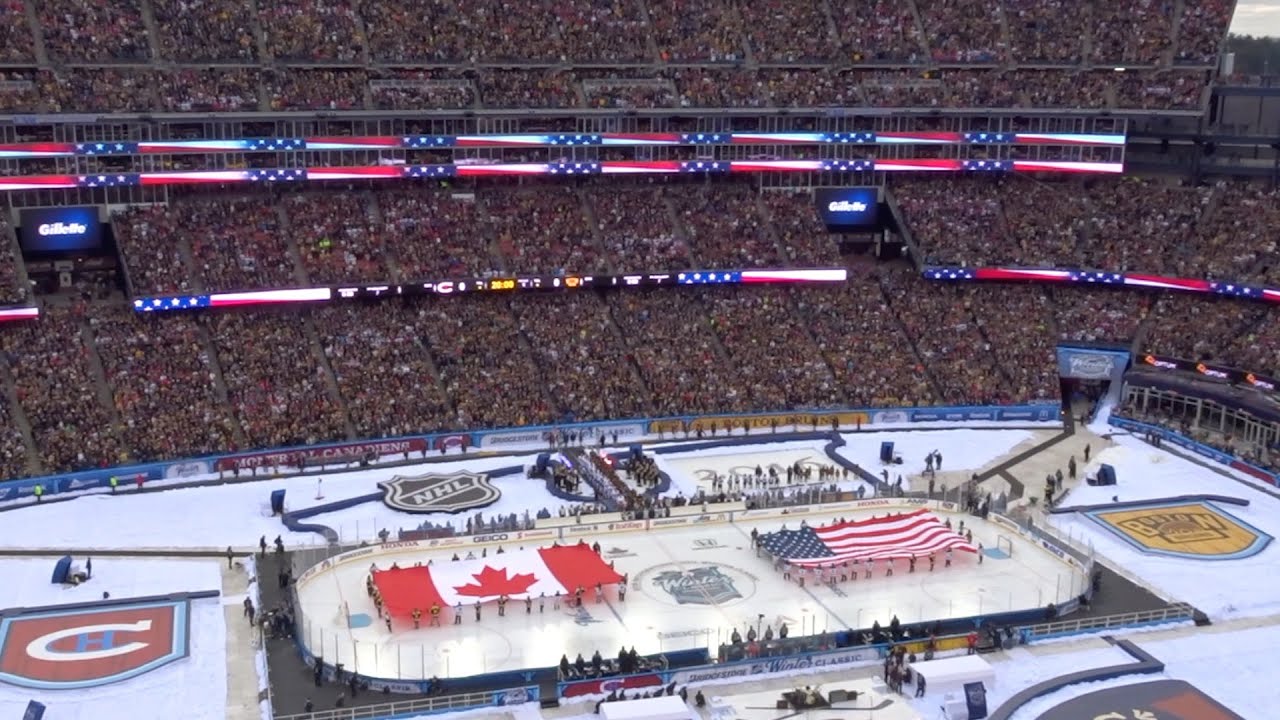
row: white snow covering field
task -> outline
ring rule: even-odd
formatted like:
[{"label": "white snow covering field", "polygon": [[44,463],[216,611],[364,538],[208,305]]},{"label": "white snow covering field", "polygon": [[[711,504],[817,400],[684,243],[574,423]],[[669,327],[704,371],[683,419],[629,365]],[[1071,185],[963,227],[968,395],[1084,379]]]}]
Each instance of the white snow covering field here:
[{"label": "white snow covering field", "polygon": [[[290,546],[318,543],[316,535],[285,533],[279,519],[264,514],[272,489],[288,489],[287,507],[294,510],[377,491],[377,482],[398,474],[483,470],[533,463],[536,453],[531,454],[324,475],[322,500],[316,500],[316,478],[302,477],[142,494],[94,495],[0,513],[0,548],[246,548],[256,546],[258,536],[283,534]],[[20,717],[29,698],[47,703],[49,720],[99,720],[168,719],[223,720],[226,709],[226,632],[221,601],[195,601],[192,607],[191,657],[133,680],[92,690],[51,692],[0,685],[0,717]],[[1216,619],[1280,613],[1280,583],[1269,582],[1280,556],[1274,545],[1249,559],[1209,562],[1145,555],[1087,518],[1064,514],[1053,519],[1063,531],[1092,544],[1100,555],[1168,595],[1200,607]],[[1280,705],[1280,684],[1269,682],[1270,662],[1280,641],[1280,627],[1264,626],[1250,629],[1182,628],[1133,633],[1131,639],[1169,665],[1165,676],[1189,681],[1249,720],[1267,720]],[[1113,488],[1080,487],[1067,500],[1073,506],[1124,500],[1153,500],[1183,494],[1223,494],[1250,500],[1250,507],[1224,506],[1225,511],[1269,534],[1280,535],[1280,500],[1129,437],[1118,436],[1117,445],[1098,454],[1087,471],[1104,461],[1115,466],[1121,483]],[[115,598],[220,587],[219,561],[147,560],[94,557],[94,581],[80,588],[64,589],[49,582],[53,559],[0,559],[0,607],[78,602],[97,598],[106,590]],[[941,450],[944,471],[971,471],[990,464],[1036,434],[1029,430],[950,429],[936,431],[847,433],[841,454],[877,473],[880,441],[892,440],[904,460],[902,475],[918,476],[928,451]],[[1045,653],[1022,648],[995,660],[998,681],[988,697],[991,708],[1036,681],[1075,670],[1129,662],[1129,655],[1092,639],[1079,649]],[[312,519],[355,537],[428,521],[459,521],[455,516],[405,516],[374,503]],[[709,466],[730,463],[741,454],[821,454],[823,442],[775,443],[664,456],[663,462],[702,460]],[[504,497],[485,514],[558,507],[541,484],[515,476],[495,481]],[[1105,686],[1147,681],[1161,676],[1133,676],[1069,688],[1033,702],[1015,715],[1016,720],[1032,720],[1053,705]],[[505,710],[521,720],[541,718],[535,704]],[[924,718],[937,717],[936,701],[917,706]],[[691,492],[696,486],[677,478],[673,491]],[[491,717],[500,711],[490,709],[468,714]]]},{"label": "white snow covering field", "polygon": [[[880,443],[886,441],[895,443],[895,453],[902,457],[904,464],[888,466],[892,480],[902,474],[904,487],[910,489],[913,477],[917,481],[924,470],[926,454],[936,450],[943,455],[943,470],[949,472],[971,472],[991,464],[1007,454],[1017,445],[1035,437],[1035,432],[1018,429],[993,430],[961,429],[903,432],[881,431],[841,434],[847,444],[836,450],[837,454],[876,475],[884,468],[879,459]],[[703,472],[748,472],[757,465],[766,466],[773,464],[784,467],[798,461],[826,465],[836,464],[825,452],[826,441],[812,440],[729,446],[682,453],[672,452],[657,456],[659,467],[672,477],[672,493],[678,492],[688,496],[696,493],[700,486],[698,479]],[[852,490],[865,483],[851,477],[851,481],[839,483],[842,490]]]},{"label": "white snow covering field", "polygon": [[[1169,640],[1149,641],[1139,636],[1131,638],[1141,647],[1166,664],[1165,673],[1156,675],[1130,675],[1106,681],[1071,686],[1032,701],[1013,715],[1013,720],[1034,720],[1049,709],[1068,700],[1102,689],[1162,679],[1185,680],[1248,720],[1265,720],[1276,717],[1276,708],[1280,706],[1280,685],[1269,679],[1276,646],[1280,641],[1280,625],[1230,632],[1199,631]],[[1080,656],[1080,663],[1066,672],[1109,663],[1096,664],[1083,653],[1070,653],[1050,661],[1047,656],[1028,661],[1020,657],[1016,662],[1023,674],[1034,673],[1037,668],[1044,667],[1043,679],[1062,673],[1057,669],[1074,657]],[[1001,695],[1005,693],[1006,683],[1005,662],[997,669]],[[1021,688],[1040,680],[1033,679]]]},{"label": "white snow covering field", "polygon": [[[1019,444],[1036,437],[1036,432],[1025,430],[952,429],[926,432],[908,432],[844,433],[845,446],[837,450],[840,455],[877,475],[883,467],[879,458],[881,442],[894,442],[894,453],[902,457],[903,465],[886,466],[894,480],[899,473],[904,479],[904,487],[909,487],[912,479],[918,481],[925,468],[926,455],[937,450],[942,456],[942,466],[939,472],[976,471],[993,463],[1007,455]],[[1051,434],[1045,434],[1046,440]]]},{"label": "white snow covering field", "polygon": [[[137,677],[119,683],[91,688],[64,690],[39,690],[0,683],[0,718],[21,718],[30,699],[47,706],[45,717],[54,720],[162,720],[173,718],[196,720],[225,720],[227,697],[227,672],[226,631],[221,598],[191,601],[189,656]],[[218,560],[151,560],[99,558],[93,560],[93,579],[82,586],[67,588],[51,583],[54,558],[16,559],[0,558],[0,608],[69,604],[98,600],[105,590],[114,598],[131,598],[185,591],[219,590],[221,581]]]},{"label": "white snow covering field", "polygon": [[[1226,560],[1185,559],[1144,553],[1082,513],[1050,515],[1052,524],[1071,537],[1092,545],[1100,556],[1157,590],[1162,596],[1189,603],[1216,619],[1245,615],[1254,616],[1280,612],[1280,583],[1258,582],[1259,578],[1270,577],[1280,560],[1280,547],[1274,541],[1258,554],[1246,558]],[[1111,503],[1113,496],[1120,501],[1157,500],[1185,495],[1222,495],[1250,501],[1248,506],[1221,505],[1219,509],[1274,537],[1280,537],[1280,500],[1247,485],[1227,478],[1169,452],[1159,450],[1134,437],[1116,437],[1117,445],[1095,455],[1085,472],[1094,473],[1101,462],[1114,465],[1119,484],[1108,487],[1082,485],[1072,490],[1061,507],[1077,507]]]},{"label": "white snow covering field", "polygon": [[[135,549],[140,548],[252,548],[264,534],[269,541],[279,533],[290,547],[324,543],[317,534],[288,532],[277,517],[269,515],[270,495],[274,489],[287,489],[286,510],[294,511],[378,491],[377,483],[398,475],[451,472],[465,469],[478,472],[510,466],[532,464],[537,456],[497,457],[323,475],[322,498],[317,500],[317,477],[297,477],[135,494],[131,493],[85,495],[66,502],[49,502],[3,513],[0,517],[0,547]],[[346,540],[373,539],[380,529],[415,526],[423,522],[466,522],[457,516],[442,514],[411,515],[393,512],[377,501],[346,510],[320,515],[308,520],[335,528]],[[488,514],[549,507],[554,513],[563,503],[546,492],[544,484],[519,475],[493,480],[504,496],[484,512]]]}]

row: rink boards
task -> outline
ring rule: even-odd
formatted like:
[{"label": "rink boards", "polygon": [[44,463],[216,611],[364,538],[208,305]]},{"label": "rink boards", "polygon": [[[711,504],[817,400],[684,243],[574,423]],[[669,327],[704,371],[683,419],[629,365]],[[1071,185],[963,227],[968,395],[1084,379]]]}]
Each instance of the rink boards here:
[{"label": "rink boards", "polygon": [[[903,499],[874,499],[801,508],[746,510],[740,506],[684,508],[689,514],[656,519],[567,524],[519,532],[398,542],[360,548],[336,556],[305,571],[296,582],[304,620],[299,630],[307,650],[364,675],[409,681],[433,676],[457,678],[556,665],[561,655],[616,655],[619,646],[634,647],[643,655],[717,648],[732,632],[787,623],[793,636],[885,624],[895,615],[905,623],[1042,608],[1049,602],[1067,602],[1084,590],[1085,565],[1063,549],[1040,553],[1035,538],[1023,538],[1005,526],[954,513],[955,504]],[[625,602],[611,592],[598,604],[590,596],[583,608],[526,607],[516,599],[500,619],[490,607],[478,623],[469,608],[456,626],[450,617],[439,627],[387,629],[380,621],[352,628],[333,609],[347,602],[352,616],[377,616],[365,593],[364,578],[372,564],[448,562],[451,556],[559,542],[599,542],[602,556],[629,578]],[[1019,548],[1011,558],[983,560],[962,552],[953,567],[908,574],[905,563],[889,578],[878,567],[874,576],[835,586],[803,587],[783,580],[767,558],[757,556],[749,541],[752,528],[764,533],[807,519],[811,524],[842,516],[848,518],[924,506],[970,524],[976,541],[994,549],[998,536],[1009,537]],[[682,584],[709,580],[717,586],[701,603],[680,590]]]}]

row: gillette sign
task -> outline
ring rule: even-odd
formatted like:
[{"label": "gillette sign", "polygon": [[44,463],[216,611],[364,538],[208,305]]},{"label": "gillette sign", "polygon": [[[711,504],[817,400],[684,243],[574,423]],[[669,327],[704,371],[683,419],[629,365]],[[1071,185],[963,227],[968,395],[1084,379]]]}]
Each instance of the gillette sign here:
[{"label": "gillette sign", "polygon": [[20,239],[23,252],[40,253],[61,253],[97,250],[102,244],[102,228],[97,207],[86,206],[23,209],[20,215]]},{"label": "gillette sign", "polygon": [[88,231],[88,227],[80,223],[68,223],[59,222],[42,224],[38,228],[38,232],[41,236],[60,235],[83,235]]},{"label": "gillette sign", "polygon": [[860,213],[865,213],[868,208],[868,204],[861,202],[852,202],[845,200],[837,200],[828,204],[827,208],[830,213],[845,213],[849,212]]},{"label": "gillette sign", "polygon": [[815,191],[815,203],[819,215],[830,232],[869,232],[875,230],[878,223],[879,193],[876,187],[858,187],[856,188],[823,188]]}]

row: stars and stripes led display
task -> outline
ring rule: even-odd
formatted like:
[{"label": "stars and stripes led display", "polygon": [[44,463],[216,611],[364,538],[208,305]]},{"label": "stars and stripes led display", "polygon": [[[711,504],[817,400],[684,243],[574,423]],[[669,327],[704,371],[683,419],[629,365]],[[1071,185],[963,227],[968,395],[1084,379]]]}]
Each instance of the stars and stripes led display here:
[{"label": "stars and stripes led display", "polygon": [[269,137],[205,140],[46,142],[0,144],[0,158],[19,158],[161,154],[206,154],[240,152],[289,152],[388,149],[442,149],[458,147],[533,147],[682,145],[831,144],[1030,145],[1123,147],[1126,136],[1118,134],[963,132],[783,131],[777,132],[591,133],[559,133],[444,135]]},{"label": "stars and stripes led display", "polygon": [[958,266],[928,266],[921,270],[922,277],[928,280],[949,281],[1016,281],[1108,286],[1214,294],[1237,298],[1280,303],[1280,290],[1231,282],[1161,276],[1139,273],[1122,273],[1110,271],[1077,269],[987,267],[973,268]]},{"label": "stars and stripes led display", "polygon": [[524,292],[689,285],[841,283],[847,281],[847,270],[843,268],[764,270],[695,270],[661,273],[644,273],[598,276],[586,275],[523,276],[496,278],[454,279],[402,284],[377,284],[353,286],[339,286],[137,298],[133,300],[133,310],[143,313],[171,312],[219,308],[397,297],[506,292]]},{"label": "stars and stripes led display", "polygon": [[[482,160],[430,165],[397,165],[267,168],[243,170],[208,170],[80,175],[37,175],[0,177],[0,191],[64,188],[85,188],[261,182],[287,182],[364,179],[441,178],[460,176],[498,176],[596,174],[769,173],[815,171],[857,172],[959,172],[983,169],[994,171],[1092,173],[1119,174],[1124,170],[1120,163],[1101,163],[1002,161],[963,161],[956,159],[832,159],[809,160],[723,160],[705,159],[676,161],[645,160],[568,161],[549,163],[489,163]],[[965,163],[986,162],[987,167]]]}]

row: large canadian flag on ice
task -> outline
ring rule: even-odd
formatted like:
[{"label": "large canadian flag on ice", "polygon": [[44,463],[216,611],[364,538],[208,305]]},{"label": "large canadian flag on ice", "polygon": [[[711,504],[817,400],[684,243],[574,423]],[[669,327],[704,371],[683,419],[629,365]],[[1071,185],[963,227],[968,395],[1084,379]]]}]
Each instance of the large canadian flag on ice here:
[{"label": "large canadian flag on ice", "polygon": [[426,615],[434,604],[448,609],[458,603],[465,605],[495,600],[504,594],[513,599],[552,597],[558,592],[569,597],[581,586],[590,592],[597,584],[615,584],[623,579],[595,551],[585,544],[492,554],[481,559],[441,562],[433,565],[374,571],[373,577],[386,609],[394,616],[409,616],[416,607]]}]

